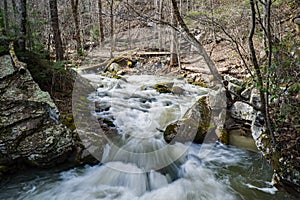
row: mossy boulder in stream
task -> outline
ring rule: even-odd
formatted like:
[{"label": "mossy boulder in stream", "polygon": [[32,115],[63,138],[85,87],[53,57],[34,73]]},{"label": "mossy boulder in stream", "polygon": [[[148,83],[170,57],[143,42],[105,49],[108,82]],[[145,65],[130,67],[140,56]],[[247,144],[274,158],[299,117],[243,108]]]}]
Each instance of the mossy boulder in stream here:
[{"label": "mossy boulder in stream", "polygon": [[174,142],[176,141],[181,142],[191,142],[202,143],[205,137],[210,125],[211,117],[211,110],[208,105],[207,101],[207,97],[202,97],[186,112],[183,118],[167,126],[164,132],[164,137],[167,142]]},{"label": "mossy boulder in stream", "polygon": [[183,95],[185,91],[185,90],[178,86],[172,86],[175,84],[172,82],[164,82],[162,83],[158,83],[153,86],[153,87],[157,92],[162,93],[171,93],[177,95]]},{"label": "mossy boulder in stream", "polygon": [[163,83],[158,83],[153,86],[153,87],[157,92],[162,93],[172,93],[172,88],[174,84],[173,82],[167,82]]}]

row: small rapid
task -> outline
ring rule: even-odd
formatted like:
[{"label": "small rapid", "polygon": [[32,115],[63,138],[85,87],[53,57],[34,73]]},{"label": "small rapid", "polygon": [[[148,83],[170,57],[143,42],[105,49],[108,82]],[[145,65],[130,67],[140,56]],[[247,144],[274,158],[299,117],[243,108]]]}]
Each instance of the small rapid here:
[{"label": "small rapid", "polygon": [[[211,90],[188,84],[184,80],[146,75],[132,76],[125,76],[125,80],[112,79],[96,75],[84,75],[95,86],[95,91],[86,95],[89,101],[96,105],[101,105],[100,109],[91,108],[90,112],[96,118],[104,118],[111,121],[121,136],[118,142],[111,140],[105,145],[104,150],[98,165],[80,167],[61,172],[47,172],[41,171],[29,172],[1,184],[0,199],[48,200],[94,200],[98,199],[109,200],[203,200],[234,200],[281,199],[289,197],[275,188],[270,183],[272,172],[260,155],[230,146],[225,146],[217,142],[199,145],[191,143],[180,143],[168,144],[164,141],[162,132],[167,125],[181,118],[184,114],[200,97],[209,95]],[[152,86],[161,82],[172,82],[173,85],[182,89],[183,93],[179,95],[158,93]]]}]

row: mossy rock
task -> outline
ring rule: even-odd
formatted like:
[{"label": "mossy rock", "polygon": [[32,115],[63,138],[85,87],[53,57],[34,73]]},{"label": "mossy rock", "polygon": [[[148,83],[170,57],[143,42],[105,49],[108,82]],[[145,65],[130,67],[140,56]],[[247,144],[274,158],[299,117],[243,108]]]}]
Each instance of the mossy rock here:
[{"label": "mossy rock", "polygon": [[224,129],[220,131],[220,134],[219,139],[221,143],[228,145],[229,143],[229,133],[225,130]]},{"label": "mossy rock", "polygon": [[157,92],[162,93],[173,93],[172,90],[172,88],[174,84],[173,82],[161,82],[163,83],[158,83],[153,86],[153,87]]},{"label": "mossy rock", "polygon": [[190,84],[198,86],[205,88],[206,88],[210,87],[203,81],[192,81],[194,82],[189,82]]},{"label": "mossy rock", "polygon": [[74,116],[69,116],[61,120],[61,123],[68,127],[69,129],[73,131],[74,130],[76,129],[75,123],[73,117]]},{"label": "mossy rock", "polygon": [[183,95],[185,91],[185,90],[178,86],[174,86],[174,88],[173,86],[171,90],[173,94],[179,95]]},{"label": "mossy rock", "polygon": [[211,113],[211,109],[209,107],[207,103],[207,97],[202,97],[184,114],[183,118],[173,123],[169,124],[166,128],[164,132],[164,137],[167,142],[175,141],[182,142],[191,142],[202,143],[210,126]]}]

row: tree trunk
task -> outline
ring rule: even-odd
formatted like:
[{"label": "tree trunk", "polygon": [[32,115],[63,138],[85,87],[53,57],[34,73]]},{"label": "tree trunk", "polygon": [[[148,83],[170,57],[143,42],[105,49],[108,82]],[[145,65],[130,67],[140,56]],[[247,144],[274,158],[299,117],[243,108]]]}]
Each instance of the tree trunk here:
[{"label": "tree trunk", "polygon": [[13,11],[14,19],[17,19],[17,8],[16,1],[15,0],[11,0]]},{"label": "tree trunk", "polygon": [[110,57],[113,58],[114,44],[114,17],[113,12],[114,0],[111,0],[110,3]]},{"label": "tree trunk", "polygon": [[216,42],[217,41],[216,36],[215,26],[214,17],[214,7],[213,0],[210,0],[211,15],[211,23],[212,31],[214,42]]},{"label": "tree trunk", "polygon": [[3,19],[4,25],[3,35],[7,35],[8,29],[8,25],[9,27],[8,22],[8,11],[7,0],[4,0],[3,4],[4,2],[4,13],[3,17],[4,15]]},{"label": "tree trunk", "polygon": [[58,17],[57,0],[49,0],[50,13],[50,17],[51,23],[54,39],[56,56],[56,60],[63,60],[64,56],[63,57],[64,53],[62,42],[60,33]]},{"label": "tree trunk", "polygon": [[5,35],[6,34],[5,31],[4,24],[4,20],[3,17],[4,19],[3,13],[4,15],[4,12],[2,8],[2,5],[0,5],[0,10],[1,8],[0,13],[0,26],[1,34]]},{"label": "tree trunk", "polygon": [[26,47],[26,33],[27,15],[27,11],[26,6],[27,0],[20,0],[19,11],[20,14],[19,19],[19,24],[20,32],[19,41],[19,45],[21,50],[24,51]]},{"label": "tree trunk", "polygon": [[98,0],[98,15],[99,31],[100,41],[100,45],[101,47],[104,41],[104,28],[102,16],[102,0]]},{"label": "tree trunk", "polygon": [[[13,22],[14,20],[13,26],[16,26],[16,22],[18,22],[18,14],[16,2],[15,0],[11,0],[12,7],[13,11]],[[16,31],[14,28],[13,31],[14,35],[17,35]]]},{"label": "tree trunk", "polygon": [[82,55],[82,47],[80,33],[79,17],[78,8],[78,0],[71,0],[71,4],[73,17],[74,19],[75,31],[74,38],[76,42],[76,50],[78,55]]},{"label": "tree trunk", "polygon": [[[132,46],[132,40],[131,25],[131,21],[129,20],[127,20],[128,26],[128,49],[131,50]],[[127,11],[128,16],[130,16],[130,12],[128,8]],[[127,6],[129,4],[129,0],[126,0]]]},{"label": "tree trunk", "polygon": [[220,83],[222,83],[222,78],[216,67],[214,63],[209,56],[200,42],[195,38],[193,34],[191,34],[188,28],[184,22],[179,12],[176,0],[171,0],[172,2],[173,7],[173,11],[178,22],[183,32],[183,34],[187,40],[193,44],[198,50],[198,53],[203,56],[204,59],[210,71],[214,77],[214,81],[216,81]]},{"label": "tree trunk", "polygon": [[[275,137],[273,131],[272,133],[271,128],[268,110],[268,104],[266,100],[268,99],[266,92],[268,89],[268,82],[266,87],[265,85],[264,87],[264,82],[262,74],[257,58],[255,51],[253,42],[253,38],[256,26],[256,19],[255,0],[250,0],[251,12],[251,26],[250,33],[248,38],[249,46],[251,57],[252,62],[255,70],[258,83],[258,87],[260,92],[261,104],[261,112],[263,113],[267,127],[268,134],[271,136],[273,144],[275,145],[276,143]],[[271,40],[269,33],[270,33],[270,24],[268,24],[268,27],[267,38]],[[271,54],[269,51],[268,64],[270,68],[271,62]],[[270,10],[268,10],[268,23],[270,23],[269,18]],[[271,1],[270,1],[266,6],[270,6],[271,5]],[[269,43],[269,46],[272,47],[272,43]]]},{"label": "tree trunk", "polygon": [[[163,32],[164,28],[163,30],[163,25],[161,24],[159,24],[159,50],[162,51],[163,45]],[[163,16],[163,0],[160,0],[159,9],[159,20],[162,21],[163,19],[162,20]]]},{"label": "tree trunk", "polygon": [[[170,61],[170,66],[173,67],[178,65],[178,59],[177,50],[177,46],[178,42],[177,33],[175,29],[171,29],[171,39],[170,54],[171,52]],[[174,27],[177,27],[177,24],[176,19],[173,11],[171,14],[171,22]]]}]

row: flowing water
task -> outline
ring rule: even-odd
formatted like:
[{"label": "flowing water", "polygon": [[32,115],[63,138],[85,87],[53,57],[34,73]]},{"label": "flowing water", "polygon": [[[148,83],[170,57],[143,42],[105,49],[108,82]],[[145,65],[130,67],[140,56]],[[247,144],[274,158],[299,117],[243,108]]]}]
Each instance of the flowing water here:
[{"label": "flowing water", "polygon": [[[272,174],[271,170],[260,155],[233,147],[225,146],[216,142],[199,145],[188,143],[183,144],[176,142],[169,145],[164,142],[162,132],[168,124],[181,118],[184,114],[201,96],[208,95],[210,90],[187,84],[182,80],[151,76],[126,76],[126,81],[106,78],[95,75],[85,75],[97,88],[94,93],[87,94],[87,98],[91,101],[101,105],[103,109],[91,109],[91,114],[96,117],[106,118],[112,121],[121,136],[119,143],[109,142],[105,147],[99,165],[81,167],[61,172],[50,172],[36,171],[18,176],[1,183],[0,199],[56,200],[92,200],[96,199],[153,200],[227,200],[234,199],[257,200],[272,199],[276,200],[290,198],[287,194],[276,190],[270,182]],[[175,87],[181,87],[184,91],[181,95],[167,94],[160,94],[150,87],[159,82],[173,82]]]}]

